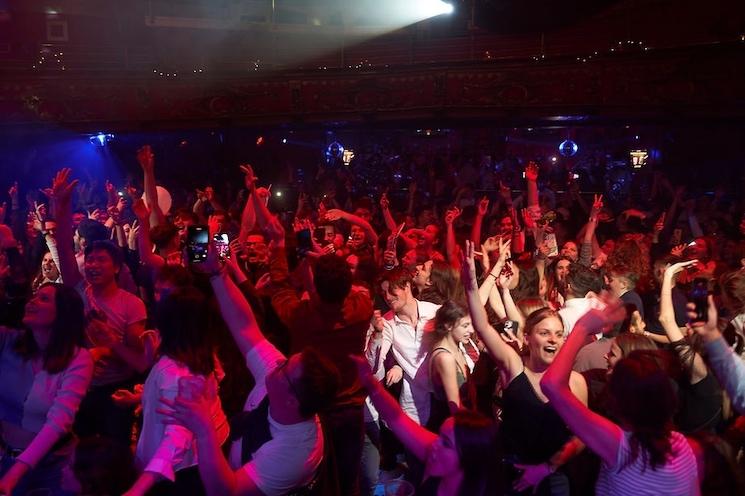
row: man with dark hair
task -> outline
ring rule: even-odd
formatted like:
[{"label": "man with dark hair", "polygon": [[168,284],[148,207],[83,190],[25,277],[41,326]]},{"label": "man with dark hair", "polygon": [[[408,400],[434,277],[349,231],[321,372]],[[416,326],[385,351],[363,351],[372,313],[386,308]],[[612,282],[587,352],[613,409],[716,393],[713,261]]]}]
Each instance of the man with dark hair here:
[{"label": "man with dark hair", "polygon": [[411,273],[403,267],[398,267],[390,271],[386,271],[380,281],[380,286],[384,299],[391,310],[375,323],[376,329],[369,346],[379,347],[378,360],[373,372],[380,377],[382,373],[383,361],[390,350],[397,363],[384,376],[387,385],[403,381],[400,399],[401,406],[406,414],[421,425],[426,424],[430,411],[430,394],[429,380],[426,367],[422,367],[427,355],[422,349],[422,337],[427,324],[435,315],[440,306],[432,303],[418,300],[413,296],[412,289],[413,281]]},{"label": "man with dark hair", "polygon": [[602,282],[599,276],[592,270],[578,263],[570,264],[568,273],[566,277],[566,298],[564,306],[558,312],[564,324],[564,335],[567,336],[571,333],[576,322],[599,301],[594,296],[600,293],[602,286]]},{"label": "man with dark hair", "polygon": [[[255,386],[249,394],[242,414],[232,422],[230,464],[225,458],[209,414],[205,415],[202,406],[215,391],[201,391],[192,398],[178,397],[174,402],[163,400],[164,404],[174,410],[163,412],[173,417],[194,433],[199,449],[199,473],[209,496],[233,495],[262,496],[284,495],[309,485],[317,475],[324,453],[324,439],[318,414],[326,410],[335,399],[340,380],[339,372],[332,361],[317,349],[307,348],[286,358],[262,335],[250,306],[236,285],[221,268],[213,249],[199,269],[208,273],[223,316],[255,380]],[[359,466],[359,457],[353,461]]]},{"label": "man with dark hair", "polygon": [[350,496],[359,494],[360,461],[364,439],[364,416],[363,409],[366,392],[358,381],[355,366],[348,355],[363,356],[367,332],[373,311],[371,298],[366,291],[352,290],[352,273],[345,260],[333,254],[325,255],[318,258],[313,271],[313,286],[308,299],[301,299],[294,288],[289,285],[289,275],[284,247],[284,233],[271,235],[273,249],[270,253],[270,275],[274,288],[271,294],[272,306],[282,322],[290,332],[290,353],[296,353],[312,345],[322,355],[338,365],[342,375],[342,382],[332,407],[320,417],[324,428],[329,439],[333,444],[341,493]]},{"label": "man with dark hair", "polygon": [[60,263],[60,270],[65,285],[76,287],[84,300],[87,322],[86,331],[87,345],[96,361],[91,388],[81,404],[77,415],[74,430],[81,435],[103,434],[129,445],[134,412],[122,409],[115,405],[111,397],[115,390],[132,388],[135,375],[144,372],[150,364],[143,348],[142,337],[145,331],[146,310],[142,300],[117,285],[117,275],[122,267],[121,252],[108,241],[86,239],[84,261],[85,279],[81,276],[73,250],[73,242],[71,208],[71,196],[75,181],[68,181],[70,169],[63,169],[55,178],[51,189],[57,210],[57,244]]}]

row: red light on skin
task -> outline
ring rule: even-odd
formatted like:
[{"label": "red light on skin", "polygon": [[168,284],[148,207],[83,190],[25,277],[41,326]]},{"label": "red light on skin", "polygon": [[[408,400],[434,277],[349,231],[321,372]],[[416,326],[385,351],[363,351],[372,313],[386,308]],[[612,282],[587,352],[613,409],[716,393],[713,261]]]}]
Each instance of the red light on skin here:
[{"label": "red light on skin", "polygon": [[264,143],[264,139],[263,136],[259,136],[256,141],[256,145],[259,146],[260,146]]}]

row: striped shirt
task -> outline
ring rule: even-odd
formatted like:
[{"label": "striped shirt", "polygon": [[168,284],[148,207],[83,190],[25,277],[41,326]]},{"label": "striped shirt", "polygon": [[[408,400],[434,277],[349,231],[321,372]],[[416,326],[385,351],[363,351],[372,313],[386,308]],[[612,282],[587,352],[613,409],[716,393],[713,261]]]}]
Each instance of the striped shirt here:
[{"label": "striped shirt", "polygon": [[671,440],[672,450],[665,465],[654,469],[644,463],[641,453],[632,464],[625,465],[632,455],[629,445],[630,433],[624,431],[619,448],[617,462],[614,468],[603,463],[596,486],[596,496],[632,495],[639,496],[655,496],[659,495],[674,496],[696,496],[700,495],[696,460],[695,456],[685,436],[677,432],[671,432]]}]

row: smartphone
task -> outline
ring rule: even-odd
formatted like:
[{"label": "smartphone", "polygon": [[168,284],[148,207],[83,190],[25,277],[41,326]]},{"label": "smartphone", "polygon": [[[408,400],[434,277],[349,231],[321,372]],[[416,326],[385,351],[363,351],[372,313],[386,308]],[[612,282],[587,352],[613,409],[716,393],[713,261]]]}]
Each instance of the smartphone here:
[{"label": "smartphone", "polygon": [[506,335],[511,340],[510,332],[516,335],[518,328],[518,322],[511,320],[505,320],[497,325],[497,331],[502,334]]},{"label": "smartphone", "polygon": [[230,253],[229,246],[229,238],[227,233],[216,233],[213,237],[215,248],[220,258],[225,258],[229,257]]},{"label": "smartphone", "polygon": [[313,249],[311,235],[311,231],[308,229],[303,229],[296,232],[297,247],[298,255],[300,256],[304,256]]},{"label": "smartphone", "polygon": [[544,237],[544,242],[548,244],[549,252],[548,256],[551,257],[557,256],[559,253],[556,237],[554,233],[547,233]]},{"label": "smartphone", "polygon": [[704,278],[695,278],[693,281],[692,286],[689,292],[688,297],[690,302],[694,303],[696,316],[692,321],[695,322],[705,322],[708,317],[708,303],[707,299],[708,295],[708,280]]},{"label": "smartphone", "polygon": [[206,260],[208,252],[209,240],[209,234],[208,227],[203,225],[192,225],[187,227],[187,237],[186,241],[187,253],[189,263],[200,263]]}]

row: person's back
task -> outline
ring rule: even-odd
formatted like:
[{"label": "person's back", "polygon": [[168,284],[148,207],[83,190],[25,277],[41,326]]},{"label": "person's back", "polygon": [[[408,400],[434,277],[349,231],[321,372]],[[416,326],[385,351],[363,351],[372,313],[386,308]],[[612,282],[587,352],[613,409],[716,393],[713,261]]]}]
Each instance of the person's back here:
[{"label": "person's back", "polygon": [[618,450],[618,459],[615,466],[602,465],[596,487],[597,496],[612,495],[622,495],[655,496],[660,495],[673,496],[696,495],[700,494],[698,480],[696,459],[688,440],[681,434],[677,432],[670,432],[671,451],[664,464],[655,468],[650,467],[646,461],[646,454],[640,454],[631,462],[632,449],[630,443],[631,433],[625,431]]}]

